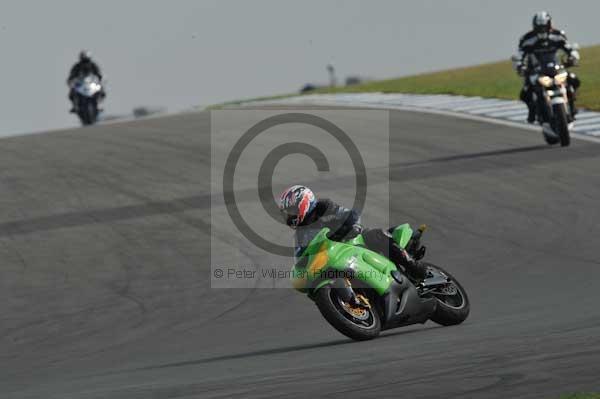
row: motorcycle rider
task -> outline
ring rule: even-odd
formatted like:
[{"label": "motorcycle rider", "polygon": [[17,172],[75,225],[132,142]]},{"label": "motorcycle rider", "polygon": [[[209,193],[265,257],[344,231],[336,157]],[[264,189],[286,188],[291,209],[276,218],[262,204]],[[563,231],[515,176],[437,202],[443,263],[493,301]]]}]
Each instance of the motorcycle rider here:
[{"label": "motorcycle rider", "polygon": [[364,230],[360,222],[360,215],[354,210],[343,207],[328,199],[317,199],[313,192],[308,187],[300,185],[294,185],[285,190],[281,195],[278,206],[287,226],[295,230],[295,253],[296,257],[300,256],[309,243],[320,230],[325,227],[331,229],[328,238],[335,241],[344,241],[362,233],[368,248],[387,257],[398,266],[402,266],[412,278],[418,281],[424,280],[427,274],[427,267],[415,260],[403,249],[399,247],[393,239],[389,230],[375,229]]},{"label": "motorcycle rider", "polygon": [[[532,95],[533,88],[530,80],[530,76],[533,72],[531,68],[532,64],[535,64],[535,53],[539,51],[548,52],[562,50],[568,55],[566,67],[577,65],[580,59],[579,53],[573,45],[568,42],[564,31],[555,29],[552,24],[552,19],[549,13],[544,10],[535,14],[532,21],[533,29],[525,34],[519,41],[519,54],[517,58],[515,67],[520,75],[524,77],[524,85],[521,91],[520,96],[521,100],[527,104],[529,112],[527,119],[529,123],[535,123],[536,111]],[[580,85],[580,81],[575,74],[569,73],[568,79],[569,93],[569,102],[574,116],[576,113],[575,103],[576,91]]]},{"label": "motorcycle rider", "polygon": [[[76,113],[76,96],[73,87],[74,81],[88,75],[92,74],[98,77],[101,82],[102,80],[102,74],[98,65],[92,59],[91,53],[86,50],[82,50],[79,54],[79,61],[73,65],[68,76],[67,83],[70,89],[68,97],[72,104],[71,113]],[[103,88],[100,97],[103,98],[107,95]]]}]

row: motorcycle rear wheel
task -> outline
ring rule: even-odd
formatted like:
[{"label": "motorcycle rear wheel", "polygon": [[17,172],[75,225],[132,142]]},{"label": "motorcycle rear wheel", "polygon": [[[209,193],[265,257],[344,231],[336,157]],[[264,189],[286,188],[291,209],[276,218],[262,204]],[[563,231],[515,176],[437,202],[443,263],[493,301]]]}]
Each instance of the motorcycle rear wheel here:
[{"label": "motorcycle rear wheel", "polygon": [[460,324],[466,320],[470,312],[470,303],[466,292],[460,283],[449,273],[440,267],[426,262],[426,267],[438,270],[450,279],[450,285],[446,289],[445,293],[441,288],[437,295],[435,291],[431,293],[437,301],[437,306],[435,312],[431,315],[430,319],[436,323],[444,326],[448,326]]}]

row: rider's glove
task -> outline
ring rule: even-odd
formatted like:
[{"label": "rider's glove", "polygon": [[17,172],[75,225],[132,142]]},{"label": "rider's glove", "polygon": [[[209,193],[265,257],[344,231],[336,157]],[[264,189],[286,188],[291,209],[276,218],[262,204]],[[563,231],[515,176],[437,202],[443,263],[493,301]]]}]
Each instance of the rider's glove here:
[{"label": "rider's glove", "polygon": [[351,230],[347,236],[347,237],[352,238],[353,238],[359,235],[363,232],[363,226],[357,223],[353,225]]},{"label": "rider's glove", "polygon": [[572,66],[576,66],[579,64],[580,56],[579,52],[576,50],[572,50],[568,53],[568,57],[566,61],[566,66],[568,67]]}]

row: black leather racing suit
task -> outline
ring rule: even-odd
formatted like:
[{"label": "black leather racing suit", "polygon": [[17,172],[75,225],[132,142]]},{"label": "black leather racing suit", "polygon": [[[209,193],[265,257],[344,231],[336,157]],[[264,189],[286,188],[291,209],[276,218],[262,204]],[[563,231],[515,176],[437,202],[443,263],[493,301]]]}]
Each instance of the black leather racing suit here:
[{"label": "black leather racing suit", "polygon": [[381,229],[375,229],[363,230],[360,221],[360,215],[354,210],[343,207],[328,199],[320,199],[315,208],[296,229],[295,235],[296,257],[300,256],[310,242],[320,230],[326,227],[330,229],[329,238],[335,241],[342,241],[352,238],[362,232],[367,248],[388,257],[394,264],[404,267],[409,274],[418,279],[424,279],[426,272],[425,266],[416,261],[403,249],[396,244],[389,232]]},{"label": "black leather racing suit", "polygon": [[[557,53],[560,49],[564,51],[572,62],[577,62],[579,59],[579,53],[568,41],[564,31],[552,29],[546,34],[540,34],[534,31],[530,31],[523,36],[519,42],[519,51],[520,63],[516,66],[524,76],[524,85],[521,91],[520,96],[521,100],[525,102],[529,109],[529,121],[533,122],[535,115],[535,105],[532,100],[532,85],[530,79],[533,69],[537,62],[536,53],[543,52],[550,52]],[[574,115],[576,112],[574,105],[576,97],[576,91],[580,85],[580,81],[575,74],[569,73],[568,81],[569,89],[569,100]]]}]

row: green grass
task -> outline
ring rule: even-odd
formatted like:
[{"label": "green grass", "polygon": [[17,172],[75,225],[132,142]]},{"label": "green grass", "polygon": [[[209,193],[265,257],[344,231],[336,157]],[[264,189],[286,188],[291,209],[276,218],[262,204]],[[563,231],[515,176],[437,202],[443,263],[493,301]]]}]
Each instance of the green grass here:
[{"label": "green grass", "polygon": [[[517,99],[522,82],[521,78],[516,75],[512,68],[511,61],[505,61],[418,75],[386,80],[368,82],[360,85],[318,90],[320,93],[363,92],[405,93],[428,94],[449,94],[510,99]],[[581,49],[582,62],[581,66],[572,70],[580,77],[582,83],[579,94],[578,103],[580,107],[600,111],[600,45]]]},{"label": "green grass", "polygon": [[[345,93],[368,92],[401,93],[430,94],[450,94],[470,96],[478,96],[492,98],[517,99],[523,80],[513,71],[511,62],[508,60],[499,62],[399,78],[369,82],[353,86],[320,89],[310,93]],[[573,70],[581,79],[582,85],[579,91],[578,106],[591,110],[600,111],[600,45],[581,49],[582,60],[581,65]],[[247,101],[268,100],[290,97],[298,94],[284,94],[279,95],[227,102],[211,106],[207,109],[217,109],[225,106],[236,105]]]},{"label": "green grass", "polygon": [[564,395],[559,398],[561,399],[600,399],[600,393],[576,393],[578,394]]}]

